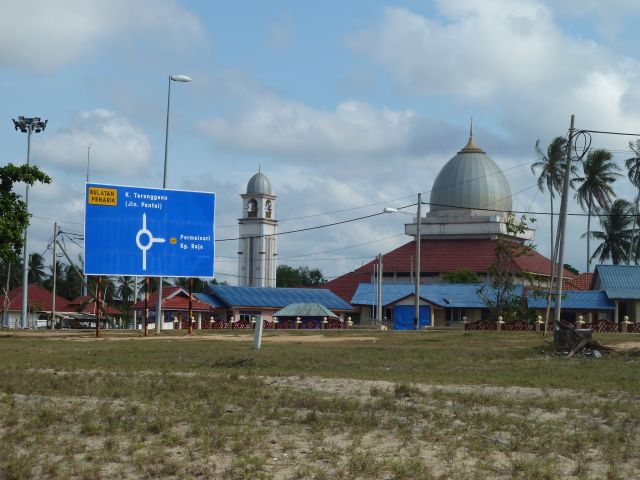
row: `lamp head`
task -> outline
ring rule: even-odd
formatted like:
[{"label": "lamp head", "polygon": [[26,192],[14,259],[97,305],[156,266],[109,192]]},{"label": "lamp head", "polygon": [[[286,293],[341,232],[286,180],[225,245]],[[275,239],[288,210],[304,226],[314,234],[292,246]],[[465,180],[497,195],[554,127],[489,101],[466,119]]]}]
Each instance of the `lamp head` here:
[{"label": "lamp head", "polygon": [[188,83],[186,82],[191,82],[192,80],[189,76],[183,75],[171,75],[170,78],[172,81],[183,82]]}]

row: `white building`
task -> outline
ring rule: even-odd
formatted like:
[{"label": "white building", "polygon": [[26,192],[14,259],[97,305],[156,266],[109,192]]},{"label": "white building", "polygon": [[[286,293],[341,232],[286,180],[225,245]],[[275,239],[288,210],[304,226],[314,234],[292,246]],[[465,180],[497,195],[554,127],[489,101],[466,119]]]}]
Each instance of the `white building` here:
[{"label": "white building", "polygon": [[239,286],[276,287],[277,226],[276,213],[276,196],[272,194],[270,182],[266,176],[259,171],[249,180],[245,194],[241,194],[243,205],[242,215],[239,219],[238,282]]}]

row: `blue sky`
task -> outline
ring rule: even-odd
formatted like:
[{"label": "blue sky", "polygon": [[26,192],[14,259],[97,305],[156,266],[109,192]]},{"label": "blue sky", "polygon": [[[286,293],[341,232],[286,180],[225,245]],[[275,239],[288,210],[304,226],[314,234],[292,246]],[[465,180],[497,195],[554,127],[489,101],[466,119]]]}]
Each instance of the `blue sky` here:
[{"label": "blue sky", "polygon": [[[50,121],[46,131],[33,137],[32,161],[54,176],[54,184],[33,188],[30,199],[34,217],[30,233],[32,250],[42,254],[51,236],[53,220],[68,230],[81,231],[88,145],[92,143],[90,179],[98,182],[161,187],[167,84],[169,74],[186,74],[194,78],[191,84],[172,84],[168,187],[217,192],[217,238],[236,237],[241,193],[259,166],[270,179],[277,198],[282,231],[358,217],[413,201],[405,197],[429,191],[439,169],[467,142],[469,119],[473,115],[477,142],[506,171],[518,210],[548,211],[548,195],[537,192],[529,164],[537,159],[532,145],[566,133],[571,113],[576,114],[578,128],[640,132],[640,62],[637,54],[639,5],[632,1],[566,1],[561,3],[529,0],[402,2],[389,3],[376,1],[326,2],[273,1],[209,2],[157,0],[64,1],[16,2],[4,6],[0,22],[0,87],[4,95],[0,109],[6,125],[0,132],[5,162],[23,163],[27,140],[12,128],[11,117],[38,115]],[[409,240],[403,233],[405,217],[389,215],[278,239],[281,263],[319,267],[329,278],[349,271],[377,253],[390,250]],[[584,219],[572,219],[568,262],[585,269]],[[235,283],[235,242],[218,243],[218,278]],[[627,138],[593,136],[593,146],[613,149],[620,164],[626,157]],[[542,254],[548,254],[548,217],[538,218],[535,242]],[[624,178],[615,189],[622,198],[632,199],[633,189]]]}]

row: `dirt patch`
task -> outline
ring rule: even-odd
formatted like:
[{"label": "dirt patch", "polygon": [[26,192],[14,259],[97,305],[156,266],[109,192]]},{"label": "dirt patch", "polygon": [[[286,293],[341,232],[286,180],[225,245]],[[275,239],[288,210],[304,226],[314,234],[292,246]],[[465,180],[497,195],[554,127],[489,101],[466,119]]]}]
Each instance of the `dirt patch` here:
[{"label": "dirt patch", "polygon": [[[207,334],[189,335],[185,333],[181,335],[165,335],[157,336],[151,333],[148,337],[140,336],[133,336],[127,333],[110,333],[98,338],[85,332],[78,333],[60,332],[33,333],[27,332],[12,332],[9,336],[32,338],[42,338],[78,342],[113,341],[214,341],[241,342],[251,342],[254,338],[253,331],[240,334]],[[262,343],[327,343],[350,342],[361,342],[376,343],[376,337],[366,336],[329,336],[320,334],[306,335],[280,334],[272,336],[265,332],[262,339]]]},{"label": "dirt patch", "polygon": [[623,343],[611,345],[606,345],[609,347],[617,351],[640,351],[640,342],[625,342]]}]

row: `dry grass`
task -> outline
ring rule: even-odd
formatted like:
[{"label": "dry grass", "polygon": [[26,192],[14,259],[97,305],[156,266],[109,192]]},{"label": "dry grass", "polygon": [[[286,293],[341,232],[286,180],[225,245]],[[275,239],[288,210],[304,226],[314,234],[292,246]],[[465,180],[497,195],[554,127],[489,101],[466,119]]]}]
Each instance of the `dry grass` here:
[{"label": "dry grass", "polygon": [[[607,358],[566,360],[554,356],[540,337],[530,334],[464,334],[460,332],[374,333],[375,342],[293,343],[267,343],[258,354],[248,344],[219,341],[176,342],[167,337],[145,342],[62,342],[36,335],[0,338],[0,478],[215,478],[234,479],[309,478],[478,479],[633,478],[640,475],[639,357],[631,351]],[[328,332],[324,335],[350,336],[351,332]],[[618,337],[599,337],[606,343]]]}]

